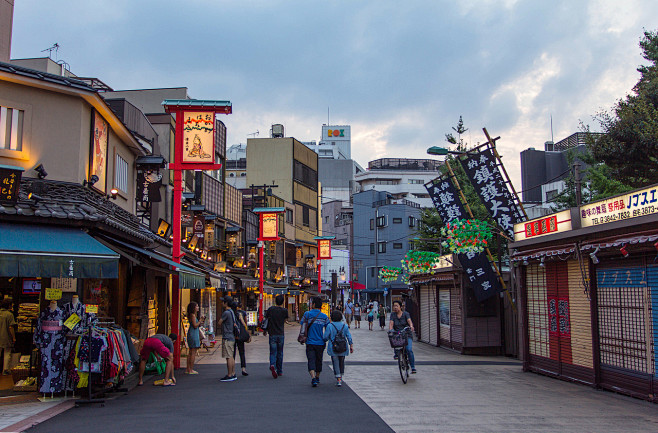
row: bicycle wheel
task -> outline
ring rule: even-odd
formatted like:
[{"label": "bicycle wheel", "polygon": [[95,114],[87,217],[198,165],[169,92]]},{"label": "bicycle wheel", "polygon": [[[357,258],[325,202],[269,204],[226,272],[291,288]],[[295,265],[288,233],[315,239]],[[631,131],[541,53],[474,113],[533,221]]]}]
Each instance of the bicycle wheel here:
[{"label": "bicycle wheel", "polygon": [[404,384],[406,384],[408,379],[409,374],[409,370],[406,351],[407,350],[401,349],[398,354],[398,364],[401,378]]}]

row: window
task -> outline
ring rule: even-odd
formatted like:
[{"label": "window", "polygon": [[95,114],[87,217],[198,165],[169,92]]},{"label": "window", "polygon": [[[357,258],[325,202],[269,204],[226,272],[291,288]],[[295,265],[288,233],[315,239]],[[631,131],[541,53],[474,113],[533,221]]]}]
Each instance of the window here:
[{"label": "window", "polygon": [[401,224],[402,222],[402,218],[393,218],[393,224]]},{"label": "window", "polygon": [[327,223],[328,225],[329,220],[329,216],[325,216],[325,223]]},{"label": "window", "polygon": [[378,253],[386,253],[386,243],[385,241],[383,242],[378,242]]},{"label": "window", "polygon": [[319,156],[333,156],[333,150],[330,150],[323,149],[319,150]]},{"label": "window", "polygon": [[294,160],[293,171],[293,179],[298,182],[306,186],[314,191],[317,191],[318,181],[318,175],[316,171],[296,160]]},{"label": "window", "polygon": [[128,191],[128,165],[127,161],[123,159],[121,155],[117,154],[116,159],[115,173],[114,186],[120,190],[126,192]]},{"label": "window", "polygon": [[377,180],[376,179],[375,184],[380,185],[397,185],[399,182],[396,180]]},{"label": "window", "polygon": [[416,248],[416,243],[414,241],[410,241],[409,240],[408,245],[409,250],[415,250]]},{"label": "window", "polygon": [[378,268],[376,267],[370,267],[370,277],[374,277],[378,275]]},{"label": "window", "polygon": [[409,221],[408,219],[409,224],[410,225],[408,226],[412,228],[416,226],[416,218],[412,216],[409,216]]},{"label": "window", "polygon": [[370,255],[375,254],[375,245],[374,243],[370,243]]},{"label": "window", "polygon": [[293,210],[288,208],[286,208],[286,223],[292,224],[294,223],[293,214]]},{"label": "window", "polygon": [[393,246],[394,249],[402,249],[402,243],[394,243]]},{"label": "window", "polygon": [[25,111],[0,105],[0,149],[19,151],[23,151],[23,126]]},{"label": "window", "polygon": [[375,221],[374,219],[370,219],[370,230],[374,230],[375,225]]},{"label": "window", "polygon": [[558,190],[551,190],[546,192],[546,202],[550,202],[554,201],[558,194]]},{"label": "window", "polygon": [[310,210],[308,207],[304,206],[303,208],[302,206],[303,225],[307,227],[310,225]]},{"label": "window", "polygon": [[386,227],[387,217],[385,216],[381,216],[377,217],[377,227]]},{"label": "window", "polygon": [[424,183],[422,179],[409,179],[408,182],[410,184],[422,184]]}]

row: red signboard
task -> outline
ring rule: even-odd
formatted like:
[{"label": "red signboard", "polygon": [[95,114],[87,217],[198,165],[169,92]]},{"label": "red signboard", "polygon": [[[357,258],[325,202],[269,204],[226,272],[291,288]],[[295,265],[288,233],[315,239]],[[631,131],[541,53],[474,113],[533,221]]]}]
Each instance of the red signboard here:
[{"label": "red signboard", "polygon": [[276,212],[259,212],[260,218],[260,226],[259,241],[268,241],[279,240],[278,231],[278,217]]},{"label": "red signboard", "polygon": [[557,216],[553,215],[548,217],[533,221],[525,224],[525,232],[526,238],[528,238],[545,234],[555,232],[557,231]]},{"label": "red signboard", "polygon": [[332,259],[331,252],[331,240],[329,239],[319,239],[318,242],[318,260]]}]

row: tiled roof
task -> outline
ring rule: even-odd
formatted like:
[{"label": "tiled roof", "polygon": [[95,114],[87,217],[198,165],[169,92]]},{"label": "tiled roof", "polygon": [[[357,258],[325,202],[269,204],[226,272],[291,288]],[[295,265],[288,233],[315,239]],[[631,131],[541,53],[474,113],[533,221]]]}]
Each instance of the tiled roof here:
[{"label": "tiled roof", "polygon": [[[156,242],[170,246],[170,244],[152,232],[140,222],[139,218],[123,209],[105,197],[79,184],[73,183],[41,180],[30,178],[23,178],[21,182],[18,201],[16,205],[0,205],[0,219],[4,219],[3,216],[22,217],[39,217],[44,219],[82,221],[86,221],[103,224],[122,231],[133,237],[145,242]],[[40,197],[38,203],[27,198],[30,191]]]},{"label": "tiled roof", "polygon": [[53,74],[48,73],[7,63],[0,62],[0,71],[12,73],[30,78],[37,79],[68,87],[95,93],[98,91],[84,82],[76,79]]}]

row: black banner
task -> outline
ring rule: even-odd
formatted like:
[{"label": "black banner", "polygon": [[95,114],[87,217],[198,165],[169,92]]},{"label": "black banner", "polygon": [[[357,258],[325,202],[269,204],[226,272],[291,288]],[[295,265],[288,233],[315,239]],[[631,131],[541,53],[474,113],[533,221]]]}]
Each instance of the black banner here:
[{"label": "black banner", "polygon": [[160,189],[162,185],[162,175],[156,170],[149,171],[137,170],[137,179],[136,200],[139,202],[160,202],[161,200]]},{"label": "black banner", "polygon": [[22,170],[16,167],[6,166],[0,166],[0,203],[15,205],[18,199],[20,182],[21,182]]},{"label": "black banner", "polygon": [[[499,292],[501,288],[500,282],[485,253],[470,253],[466,254],[458,254],[457,257],[465,272],[478,302],[482,302]],[[469,217],[459,197],[459,193],[447,176],[442,176],[425,185],[438,213],[441,218],[443,223],[446,224],[456,219],[468,219]]]},{"label": "black banner", "polygon": [[459,159],[476,192],[493,218],[501,229],[510,239],[514,239],[514,224],[523,221],[522,215],[514,199],[508,188],[504,178],[499,169],[494,154],[488,147],[478,153],[470,154],[464,159]]}]

